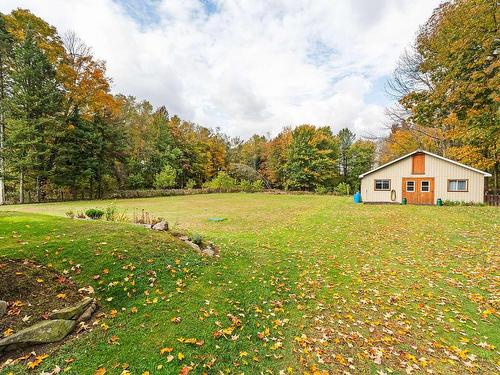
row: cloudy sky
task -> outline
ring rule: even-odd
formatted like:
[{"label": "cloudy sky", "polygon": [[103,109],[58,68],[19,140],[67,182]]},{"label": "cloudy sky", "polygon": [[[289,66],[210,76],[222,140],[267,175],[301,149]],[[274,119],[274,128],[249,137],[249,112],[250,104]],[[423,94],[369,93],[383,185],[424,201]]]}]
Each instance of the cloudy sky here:
[{"label": "cloudy sky", "polygon": [[229,135],[247,137],[254,133],[276,135],[283,126],[306,123],[331,126],[335,132],[343,127],[349,127],[360,136],[379,135],[384,131],[384,108],[392,103],[385,93],[384,86],[393,69],[398,56],[414,38],[419,25],[425,22],[439,2],[435,0],[92,0],[0,0],[0,11],[7,13],[18,7],[27,8],[58,28],[60,34],[72,29],[93,49],[96,57],[106,60],[114,91],[150,100],[154,105],[166,105],[170,113],[209,127],[219,127]]}]

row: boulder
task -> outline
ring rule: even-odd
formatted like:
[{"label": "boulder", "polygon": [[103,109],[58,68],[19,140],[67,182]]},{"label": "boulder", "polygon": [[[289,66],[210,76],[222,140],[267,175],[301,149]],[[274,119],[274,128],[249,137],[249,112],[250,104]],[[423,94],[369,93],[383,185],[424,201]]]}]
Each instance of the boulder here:
[{"label": "boulder", "polygon": [[66,320],[59,319],[55,320],[48,320],[37,323],[12,335],[0,340],[0,352],[7,351],[33,345],[56,342],[62,339],[70,333],[73,329],[75,327],[76,321],[72,320]]},{"label": "boulder", "polygon": [[78,323],[81,322],[89,320],[94,312],[96,310],[97,306],[95,302],[92,302],[82,314],[78,317],[77,321]]},{"label": "boulder", "polygon": [[94,302],[93,298],[89,297],[85,297],[82,301],[75,305],[60,310],[56,310],[48,317],[51,319],[66,319],[68,320],[73,319],[75,320],[86,311],[89,306]]},{"label": "boulder", "polygon": [[5,301],[1,300],[0,301],[0,318],[1,318],[5,315],[7,308],[7,303]]},{"label": "boulder", "polygon": [[162,220],[158,223],[152,226],[152,229],[158,231],[168,231],[168,224],[167,222]]}]

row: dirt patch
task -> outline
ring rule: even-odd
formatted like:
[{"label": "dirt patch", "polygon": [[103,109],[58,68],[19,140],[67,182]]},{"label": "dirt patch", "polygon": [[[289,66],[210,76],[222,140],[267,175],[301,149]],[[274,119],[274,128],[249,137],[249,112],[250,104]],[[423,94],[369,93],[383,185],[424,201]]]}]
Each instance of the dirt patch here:
[{"label": "dirt patch", "polygon": [[11,333],[16,332],[48,317],[53,310],[68,307],[80,301],[82,297],[73,281],[45,266],[25,260],[13,260],[0,258],[0,299],[8,303],[6,314],[0,318],[0,338]]}]

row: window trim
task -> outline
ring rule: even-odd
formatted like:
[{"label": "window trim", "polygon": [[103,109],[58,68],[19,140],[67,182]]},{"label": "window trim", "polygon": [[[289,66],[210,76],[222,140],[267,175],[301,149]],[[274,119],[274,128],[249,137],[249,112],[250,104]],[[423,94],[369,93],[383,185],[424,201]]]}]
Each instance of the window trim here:
[{"label": "window trim", "polygon": [[[431,192],[431,181],[429,180],[421,180],[420,183],[420,192]],[[428,190],[423,190],[423,183],[426,182],[429,184],[427,186]]]},{"label": "window trim", "polygon": [[[412,193],[416,191],[416,181],[414,180],[407,180],[405,183],[405,192],[409,192]],[[412,190],[408,190],[408,183],[411,183],[409,182],[413,183],[413,188]]]},{"label": "window trim", "polygon": [[[374,179],[374,191],[390,191],[391,189],[391,179]],[[377,189],[376,185],[377,183],[377,181],[388,181],[389,186],[388,187],[387,189]]]},{"label": "window trim", "polygon": [[[447,192],[469,192],[469,180],[467,179],[448,179],[447,182]],[[450,182],[453,181],[465,181],[466,187],[466,189],[464,190],[450,190]],[[457,186],[458,188],[458,184],[457,182]]]}]

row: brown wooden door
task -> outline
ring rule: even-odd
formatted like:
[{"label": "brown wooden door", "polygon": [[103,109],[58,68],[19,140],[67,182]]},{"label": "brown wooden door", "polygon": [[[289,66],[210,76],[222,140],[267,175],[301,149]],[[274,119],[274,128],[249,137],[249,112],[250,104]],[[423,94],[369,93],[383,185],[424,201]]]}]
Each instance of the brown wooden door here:
[{"label": "brown wooden door", "polygon": [[434,204],[434,177],[424,177],[414,178],[410,177],[408,178],[402,178],[402,197],[407,199],[407,204],[415,204],[430,205]]}]

